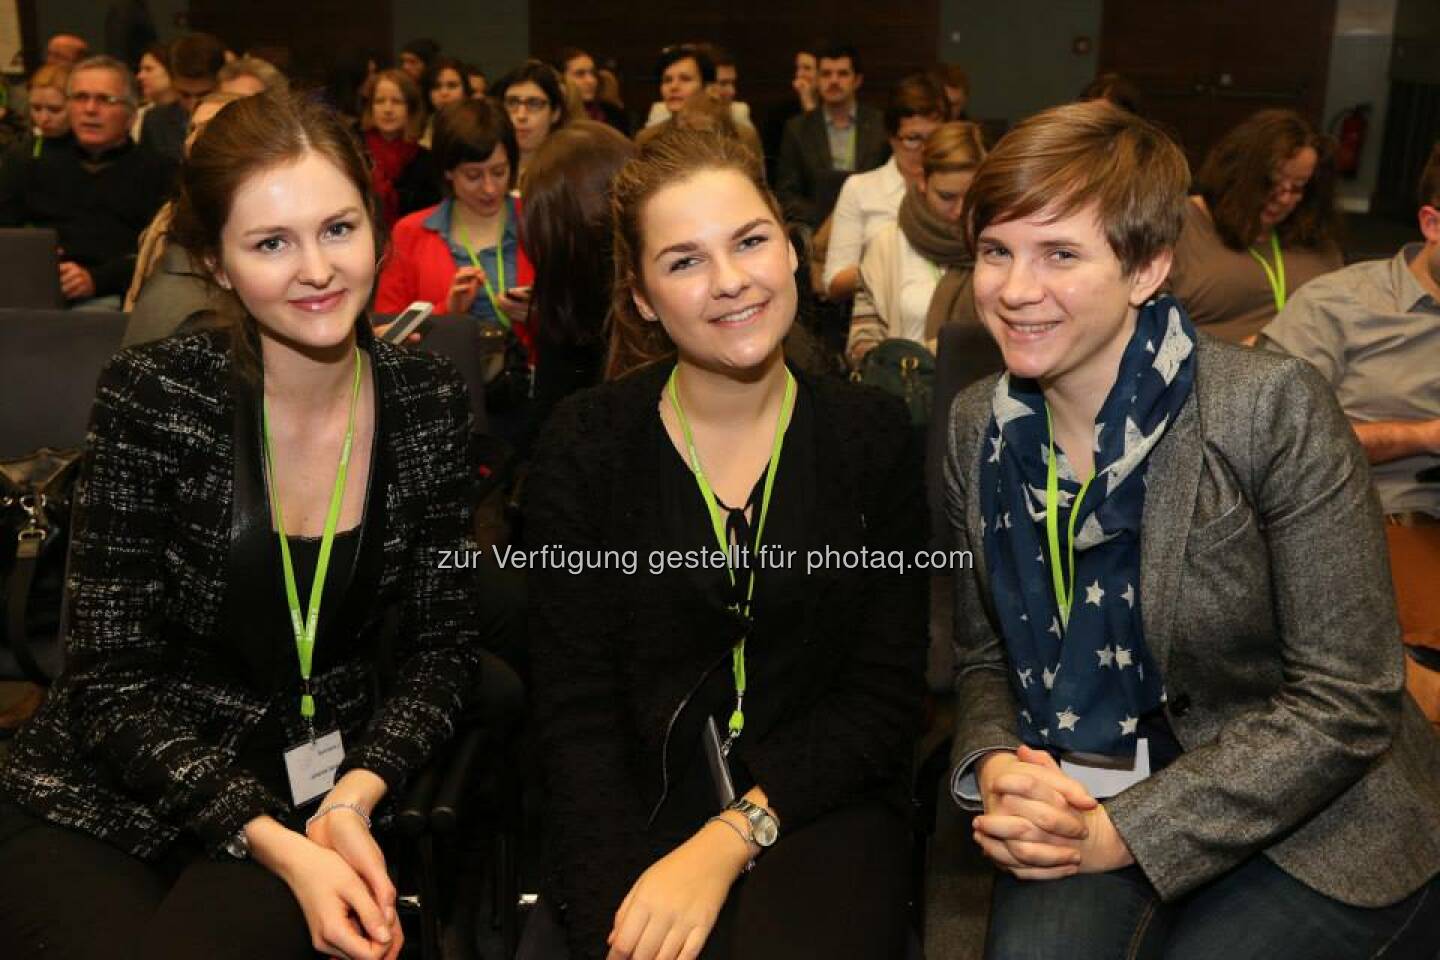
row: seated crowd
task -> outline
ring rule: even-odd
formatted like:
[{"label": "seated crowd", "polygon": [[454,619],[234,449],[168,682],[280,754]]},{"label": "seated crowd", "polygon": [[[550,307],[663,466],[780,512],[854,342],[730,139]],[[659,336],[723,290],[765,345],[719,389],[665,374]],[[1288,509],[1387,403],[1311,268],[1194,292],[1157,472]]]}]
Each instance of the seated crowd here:
[{"label": "seated crowd", "polygon": [[[12,958],[399,957],[406,942],[388,847],[398,797],[481,709],[496,676],[518,675],[526,688],[545,864],[521,956],[620,959],[917,956],[914,803],[917,742],[936,715],[953,727],[942,790],[995,870],[986,958],[1436,958],[1440,920],[1440,143],[1419,179],[1418,240],[1383,260],[1342,265],[1333,142],[1294,111],[1262,109],[1223,136],[1194,175],[1179,144],[1140,110],[1139,89],[1115,75],[992,138],[970,115],[970,79],[959,66],[919,64],[869,105],[860,50],[828,41],[797,52],[787,101],[763,115],[740,97],[738,58],[715,43],[674,43],[657,54],[649,110],[626,111],[612,64],[575,45],[496,77],[422,39],[316,84],[291,75],[283,48],[231,52],[218,36],[191,32],[125,62],[54,36],[0,156],[0,226],[56,230],[59,292],[71,309],[125,312],[124,346],[100,375],[75,503],[65,590],[65,668],[0,753],[0,953]],[[953,655],[953,710],[938,710],[925,681],[933,617]],[[509,501],[502,536],[526,561],[506,569],[477,509],[483,478]],[[460,331],[480,378],[425,348],[436,330]],[[419,304],[430,316],[410,333],[393,322]],[[958,391],[934,404],[937,364]],[[948,596],[953,616],[932,615],[931,589]]]}]

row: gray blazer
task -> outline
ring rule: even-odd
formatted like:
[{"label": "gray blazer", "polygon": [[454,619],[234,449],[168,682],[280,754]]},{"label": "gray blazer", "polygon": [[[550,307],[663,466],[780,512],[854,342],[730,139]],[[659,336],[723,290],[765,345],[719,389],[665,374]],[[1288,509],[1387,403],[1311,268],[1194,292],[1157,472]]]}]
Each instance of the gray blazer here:
[{"label": "gray blazer", "polygon": [[[1201,335],[1194,392],[1155,450],[1148,471],[1142,543],[1141,592],[1146,640],[1166,679],[1166,715],[1185,751],[1171,766],[1104,803],[1113,822],[1163,900],[1179,898],[1260,851],[1305,885],[1344,903],[1369,907],[1394,904],[1440,871],[1440,741],[1403,690],[1404,668],[1381,515],[1366,460],[1328,385],[1303,361],[1225,344]],[[953,759],[959,770],[985,749],[1015,747],[1017,707],[988,587],[976,485],[995,376],[960,393],[952,407],[945,469],[946,509],[960,548],[974,550],[974,569],[957,573],[955,622],[957,722]]]}]

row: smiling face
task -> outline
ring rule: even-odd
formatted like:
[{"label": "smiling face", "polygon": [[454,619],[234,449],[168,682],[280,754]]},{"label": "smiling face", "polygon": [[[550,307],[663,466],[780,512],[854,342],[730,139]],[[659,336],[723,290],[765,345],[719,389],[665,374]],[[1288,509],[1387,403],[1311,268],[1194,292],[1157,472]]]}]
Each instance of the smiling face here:
[{"label": "smiling face", "polygon": [[593,59],[588,55],[581,54],[572,58],[565,64],[564,77],[576,89],[583,103],[590,103],[594,101],[598,87],[598,79]]},{"label": "smiling face", "polygon": [[1054,214],[1047,210],[1026,219],[991,223],[978,235],[974,285],[975,300],[983,322],[1000,347],[1008,369],[1014,376],[1036,379],[1047,392],[1053,388],[1101,402],[1113,384],[1124,349],[1134,329],[1138,309],[1159,287],[1170,267],[1169,250],[1127,277],[1106,238],[1092,205],[1051,221]]},{"label": "smiling face", "polygon": [[745,176],[731,169],[703,170],[659,190],[642,206],[639,219],[643,248],[638,252],[640,289],[632,295],[643,318],[658,318],[685,363],[708,370],[741,377],[762,372],[780,348],[797,310],[796,255],[773,210]]},{"label": "smiling face", "polygon": [[949,223],[958,223],[961,217],[965,195],[975,175],[974,170],[940,171],[921,178],[918,187],[928,207],[937,215]]},{"label": "smiling face", "polygon": [[502,145],[497,144],[491,155],[483,162],[471,162],[463,163],[445,173],[445,178],[450,185],[457,201],[482,218],[492,217],[498,212],[510,187],[511,170],[508,158]]},{"label": "smiling face", "polygon": [[119,145],[126,139],[133,114],[133,106],[124,101],[127,91],[124,77],[114,70],[99,68],[73,72],[69,82],[69,122],[77,143],[85,150],[96,153]]},{"label": "smiling face", "polygon": [[64,91],[54,87],[36,87],[29,91],[29,107],[32,126],[39,132],[40,136],[48,138],[62,136],[69,130],[69,118]]},{"label": "smiling face", "polygon": [[464,80],[456,70],[450,68],[446,68],[439,71],[429,92],[431,106],[438,110],[449,104],[459,102],[466,97]]},{"label": "smiling face", "polygon": [[672,114],[678,113],[689,99],[701,90],[702,84],[701,70],[696,60],[692,57],[687,57],[667,66],[662,74],[660,94],[667,108]]},{"label": "smiling face", "polygon": [[1318,155],[1315,149],[1307,146],[1302,148],[1282,163],[1272,175],[1272,187],[1261,214],[1262,225],[1266,228],[1271,228],[1285,221],[1294,211],[1301,201],[1318,164]]},{"label": "smiling face", "polygon": [[154,103],[170,91],[171,81],[168,71],[161,62],[150,53],[142,55],[136,74],[142,98]]},{"label": "smiling face", "polygon": [[512,123],[520,151],[528,155],[542,144],[559,118],[559,107],[552,104],[542,88],[534,82],[524,81],[510,85],[505,92],[504,105]]},{"label": "smiling face", "polygon": [[375,275],[376,257],[372,228],[359,191],[332,161],[313,151],[297,161],[257,172],[237,189],[221,237],[221,258],[215,270],[217,281],[232,288],[259,326],[262,336],[305,353],[322,352],[346,341],[370,295]]},{"label": "smiling face", "polygon": [[387,79],[382,79],[376,82],[371,101],[371,117],[374,128],[389,140],[403,135],[409,121],[409,113],[405,98],[398,85]]}]

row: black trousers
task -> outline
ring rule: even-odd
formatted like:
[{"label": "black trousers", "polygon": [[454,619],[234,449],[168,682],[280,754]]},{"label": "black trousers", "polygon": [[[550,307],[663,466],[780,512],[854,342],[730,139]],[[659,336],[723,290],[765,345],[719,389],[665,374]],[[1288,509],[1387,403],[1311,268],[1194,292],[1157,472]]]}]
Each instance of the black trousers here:
[{"label": "black trousers", "polygon": [[196,849],[178,850],[157,863],[147,863],[82,832],[49,824],[0,801],[0,955],[9,960],[191,960],[202,957],[217,960],[310,960],[315,956],[301,909],[284,882],[254,861],[213,862]]},{"label": "black trousers", "polygon": [[[906,956],[911,838],[909,823],[893,807],[879,801],[839,808],[785,837],[758,860],[754,869],[735,882],[701,954],[701,960],[786,960],[815,957],[827,960],[895,960]],[[517,960],[566,960],[571,957],[558,913],[543,900],[528,921]]]}]

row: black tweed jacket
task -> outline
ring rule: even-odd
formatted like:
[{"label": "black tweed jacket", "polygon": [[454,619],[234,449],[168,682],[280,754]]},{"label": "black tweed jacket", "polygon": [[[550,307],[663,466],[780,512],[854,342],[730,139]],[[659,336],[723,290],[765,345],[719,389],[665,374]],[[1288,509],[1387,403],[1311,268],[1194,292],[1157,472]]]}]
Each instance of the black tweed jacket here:
[{"label": "black tweed jacket", "polygon": [[[113,359],[100,378],[88,441],[90,453],[77,502],[69,584],[72,611],[65,672],[16,742],[0,774],[0,792],[36,816],[89,833],[141,858],[157,858],[185,831],[215,850],[257,814],[285,814],[289,805],[234,762],[246,735],[269,710],[292,706],[296,692],[270,696],[243,682],[216,642],[225,595],[234,506],[236,392],[226,335],[203,333],[125,350]],[[364,338],[374,370],[379,436],[372,484],[384,483],[380,586],[362,612],[362,632],[377,629],[388,608],[399,609],[395,680],[378,703],[373,664],[356,645],[314,681],[316,698],[345,736],[345,769],[365,767],[396,788],[449,736],[478,674],[478,629],[465,575],[441,570],[440,552],[465,546],[467,526],[469,407],[464,383],[444,361]]]},{"label": "black tweed jacket", "polygon": [[[713,669],[723,669],[738,634],[736,621],[712,607],[681,577],[649,576],[645,546],[640,546],[638,572],[533,569],[529,582],[536,710],[549,791],[547,826],[553,872],[547,896],[562,904],[573,957],[603,956],[610,922],[631,884],[653,859],[648,823],[677,771],[666,768],[676,749],[666,743],[692,693]],[[784,713],[767,735],[747,743],[743,737],[732,756],[766,792],[788,832],[840,806],[877,796],[904,796],[923,706],[928,574],[886,569],[840,569],[839,564],[806,577],[797,688],[784,692]],[[654,461],[653,418],[670,364],[657,364],[612,383],[571,396],[558,407],[535,449],[525,514],[527,547],[575,550],[637,549],[645,518],[660,500],[662,466]],[[814,410],[813,477],[806,477],[823,542],[839,551],[902,551],[908,559],[926,544],[927,524],[918,446],[899,402],[875,389],[796,375]]]}]

